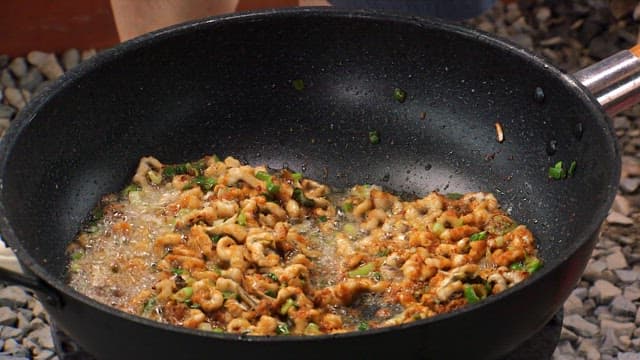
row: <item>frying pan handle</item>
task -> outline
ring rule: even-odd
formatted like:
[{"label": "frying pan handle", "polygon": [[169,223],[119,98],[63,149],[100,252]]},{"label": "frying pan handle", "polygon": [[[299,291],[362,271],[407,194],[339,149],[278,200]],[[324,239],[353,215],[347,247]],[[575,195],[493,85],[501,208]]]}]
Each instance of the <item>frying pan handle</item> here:
[{"label": "frying pan handle", "polygon": [[588,89],[597,99],[608,115],[611,116],[640,102],[640,44],[628,50],[621,51],[601,61],[579,71],[574,74],[574,77]]}]

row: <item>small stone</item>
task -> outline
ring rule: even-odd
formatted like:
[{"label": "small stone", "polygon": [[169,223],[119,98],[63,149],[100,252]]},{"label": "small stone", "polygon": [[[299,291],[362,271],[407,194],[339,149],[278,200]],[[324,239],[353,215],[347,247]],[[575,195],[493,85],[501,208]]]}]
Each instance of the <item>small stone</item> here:
[{"label": "small stone", "polygon": [[27,301],[31,298],[21,287],[17,286],[7,286],[7,287],[0,289],[0,306],[19,307],[24,307],[27,303]]},{"label": "small stone", "polygon": [[28,54],[27,58],[29,62],[38,68],[48,79],[52,80],[56,79],[61,76],[64,72],[57,59],[55,55],[51,53],[47,53],[39,51],[33,51]]},{"label": "small stone", "polygon": [[603,304],[607,304],[615,297],[621,294],[622,292],[619,288],[615,286],[610,282],[606,280],[596,280],[594,284],[591,288],[589,294],[590,297],[595,298],[598,303]]},{"label": "small stone", "polygon": [[586,267],[582,277],[587,280],[591,281],[595,281],[602,278],[602,274],[604,270],[606,270],[607,266],[605,261],[599,260],[592,260],[590,259]]},{"label": "small stone", "polygon": [[17,321],[17,317],[15,312],[10,308],[6,306],[2,306],[4,307],[0,307],[0,325],[7,326],[13,326],[15,325]]},{"label": "small stone", "polygon": [[38,352],[39,352],[40,348],[40,345],[28,337],[24,337],[26,338],[23,338],[21,343],[23,347],[24,347],[30,350],[31,353]]},{"label": "small stone", "polygon": [[628,236],[627,236],[622,235],[618,237],[617,236],[616,241],[624,245],[631,245],[635,244],[635,238]]},{"label": "small stone", "polygon": [[27,335],[28,338],[34,341],[41,346],[48,349],[54,349],[54,345],[52,336],[51,331],[49,327],[45,327],[38,329],[31,332]]},{"label": "small stone", "polygon": [[547,21],[551,16],[551,10],[549,7],[543,6],[539,6],[535,11],[535,16],[538,21],[539,22],[543,23]]},{"label": "small stone", "polygon": [[607,319],[613,319],[613,316],[609,310],[609,306],[603,305],[601,305],[596,308],[593,313],[598,319],[598,320]]},{"label": "small stone", "polygon": [[48,326],[42,319],[38,318],[35,318],[31,320],[31,321],[28,328],[31,330],[35,330]]},{"label": "small stone", "polygon": [[28,65],[24,58],[22,57],[16,57],[10,62],[9,67],[9,68],[15,77],[20,78],[26,75],[28,70]]},{"label": "small stone", "polygon": [[90,49],[82,51],[81,56],[81,61],[85,61],[95,56],[96,54],[96,50],[94,49]]},{"label": "small stone", "polygon": [[4,94],[6,98],[8,103],[15,108],[19,110],[21,110],[26,104],[25,100],[23,97],[22,93],[19,89],[15,88],[7,88],[4,90]]},{"label": "small stone", "polygon": [[52,359],[55,355],[55,353],[51,350],[46,349],[44,350],[39,352],[33,359],[34,360],[48,360]]},{"label": "small stone", "polygon": [[32,312],[34,317],[39,318],[47,322],[48,322],[48,315],[44,308],[40,302],[34,298],[31,298],[29,301],[28,307]]},{"label": "small stone", "polygon": [[9,326],[0,326],[0,338],[4,339],[15,338],[21,339],[24,334],[24,330],[16,328]]},{"label": "small stone", "polygon": [[590,341],[587,341],[587,339],[583,339],[580,343],[577,350],[577,354],[584,356],[588,360],[599,360],[601,359],[599,350],[597,345]]},{"label": "small stone", "polygon": [[636,0],[609,0],[609,6],[611,13],[616,19],[620,19],[629,14],[633,12],[637,2]]},{"label": "small stone", "polygon": [[584,300],[588,295],[588,289],[587,289],[583,287],[578,287],[574,289],[571,294],[572,295],[580,299],[580,300]]},{"label": "small stone", "polygon": [[621,195],[616,195],[612,208],[613,210],[622,214],[626,216],[630,216],[632,209],[631,204],[627,198]]},{"label": "small stone", "polygon": [[562,355],[566,355],[573,356],[575,355],[575,352],[570,342],[568,341],[560,341],[557,346],[555,352],[554,350],[554,354],[557,352]]},{"label": "small stone", "polygon": [[613,119],[613,125],[615,129],[628,129],[630,124],[630,119],[626,116],[615,116]]},{"label": "small stone", "polygon": [[634,351],[640,351],[640,338],[635,338],[631,340],[631,345]]},{"label": "small stone", "polygon": [[27,74],[19,80],[19,84],[20,88],[26,89],[30,91],[34,91],[44,79],[42,73],[36,68],[34,67],[29,70]]},{"label": "small stone", "polygon": [[51,85],[53,81],[51,80],[46,80],[39,84],[38,86],[33,92],[34,95],[38,94],[45,90]]},{"label": "small stone", "polygon": [[625,335],[627,336],[631,336],[636,328],[634,324],[630,322],[618,322],[611,320],[605,320],[600,321],[600,331],[605,334],[609,329],[613,329],[613,330],[617,336],[621,336]]},{"label": "small stone", "polygon": [[16,87],[17,85],[14,78],[13,77],[8,69],[5,69],[0,72],[0,84],[4,87]]},{"label": "small stone", "polygon": [[624,175],[623,177],[636,177],[640,176],[640,159],[636,159],[635,157],[631,156],[622,156],[622,171]]},{"label": "small stone", "polygon": [[640,299],[640,289],[634,286],[629,286],[624,289],[623,296],[630,301],[635,301]]},{"label": "small stone", "polygon": [[15,357],[28,357],[31,355],[30,354],[29,350],[24,347],[14,339],[9,339],[5,341],[3,349],[6,352]]},{"label": "small stone", "polygon": [[585,315],[583,304],[581,299],[572,294],[567,298],[563,306],[564,314],[566,316],[574,314],[577,314],[581,316]]},{"label": "small stone", "polygon": [[618,349],[621,345],[618,337],[612,329],[610,329],[605,333],[603,342],[600,346],[600,350],[601,354],[615,355],[618,351]]},{"label": "small stone", "polygon": [[10,119],[6,118],[0,118],[0,135],[1,137],[8,128],[9,128],[10,124]]},{"label": "small stone", "polygon": [[631,344],[631,338],[628,336],[624,335],[619,337],[619,343],[621,346],[617,347],[621,350],[627,350],[630,348]]},{"label": "small stone", "polygon": [[619,225],[623,225],[627,226],[633,224],[633,220],[630,218],[622,214],[615,211],[612,211],[607,217],[606,219],[609,224]]},{"label": "small stone", "polygon": [[62,56],[62,62],[64,67],[67,71],[78,65],[80,61],[80,53],[77,49],[73,48],[65,51]]},{"label": "small stone", "polygon": [[618,250],[607,256],[605,260],[607,264],[607,268],[611,270],[615,270],[627,268],[628,264],[625,258],[624,254],[622,254],[622,252]]},{"label": "small stone", "polygon": [[621,352],[616,355],[618,356],[617,359],[620,360],[640,360],[640,353],[628,352]]},{"label": "small stone", "polygon": [[636,191],[640,185],[640,178],[636,177],[629,177],[621,179],[620,183],[620,187],[624,192],[628,193],[632,193]]},{"label": "small stone", "polygon": [[618,294],[611,303],[611,313],[615,315],[622,316],[635,316],[637,309],[635,304],[624,297]]},{"label": "small stone", "polygon": [[638,280],[638,274],[636,271],[630,270],[625,270],[621,269],[619,270],[615,270],[616,275],[620,280],[621,281],[625,283],[632,283],[637,280]]},{"label": "small stone", "polygon": [[563,326],[561,330],[560,336],[560,340],[567,340],[573,342],[578,340],[578,336],[575,333]]},{"label": "small stone", "polygon": [[2,104],[0,104],[0,117],[3,118],[12,118],[15,114],[16,110],[12,107],[8,105]]},{"label": "small stone", "polygon": [[0,69],[5,67],[8,66],[10,59],[10,58],[8,55],[4,54],[1,55],[0,56]]},{"label": "small stone", "polygon": [[591,323],[585,320],[580,316],[576,314],[572,314],[574,315],[565,316],[563,322],[564,326],[568,329],[581,336],[590,337],[595,335],[599,333],[599,329],[597,325]]}]

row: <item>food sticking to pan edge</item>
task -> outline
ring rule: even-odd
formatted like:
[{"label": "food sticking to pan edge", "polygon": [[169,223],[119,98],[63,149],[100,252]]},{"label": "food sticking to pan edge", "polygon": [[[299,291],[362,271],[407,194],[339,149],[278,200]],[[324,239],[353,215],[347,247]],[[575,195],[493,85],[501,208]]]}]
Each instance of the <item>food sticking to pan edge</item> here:
[{"label": "food sticking to pan edge", "polygon": [[197,161],[167,166],[151,156],[142,158],[131,184],[120,193],[104,196],[86,225],[69,248],[69,282],[72,287],[94,299],[127,312],[170,324],[209,331],[240,333],[252,335],[314,335],[364,330],[401,324],[447,312],[481,301],[521,282],[543,265],[537,257],[534,237],[526,226],[518,224],[501,209],[495,197],[491,193],[443,194],[434,192],[416,200],[403,200],[373,185],[358,185],[346,191],[337,191],[288,169],[273,171],[263,166],[251,167],[231,157],[221,160],[214,155]]}]

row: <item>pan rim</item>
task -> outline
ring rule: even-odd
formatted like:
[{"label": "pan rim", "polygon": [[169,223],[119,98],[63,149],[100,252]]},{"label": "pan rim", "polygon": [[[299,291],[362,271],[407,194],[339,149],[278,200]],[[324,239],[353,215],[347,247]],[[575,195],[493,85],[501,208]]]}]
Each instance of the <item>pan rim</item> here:
[{"label": "pan rim", "polygon": [[533,66],[541,67],[553,73],[574,91],[591,112],[598,115],[596,119],[613,140],[617,160],[612,179],[618,179],[620,172],[620,150],[612,124],[594,97],[572,76],[564,73],[538,56],[516,44],[465,26],[435,19],[375,10],[347,10],[335,8],[315,7],[309,8],[273,9],[238,13],[211,17],[176,25],[146,34],[103,51],[90,60],[82,63],[65,74],[30,102],[16,118],[0,144],[0,234],[15,252],[21,263],[38,278],[57,291],[72,297],[76,301],[123,319],[159,329],[224,340],[294,342],[307,341],[322,341],[327,339],[374,335],[390,331],[446,321],[451,317],[471,312],[483,305],[498,302],[527,285],[537,281],[571,256],[590,238],[596,234],[613,202],[617,186],[612,184],[607,200],[592,218],[601,220],[592,222],[580,232],[581,241],[572,243],[561,258],[555,259],[555,266],[545,266],[524,283],[508,289],[477,304],[473,304],[452,312],[408,323],[360,332],[314,336],[263,337],[257,336],[239,336],[235,334],[217,334],[161,323],[121,311],[92,299],[68,286],[65,282],[49,273],[27,251],[17,237],[6,214],[5,205],[2,201],[4,191],[3,180],[7,165],[7,157],[25,127],[29,125],[50,96],[60,90],[71,86],[85,74],[140,48],[201,28],[214,32],[216,27],[231,23],[247,21],[264,21],[271,18],[330,16],[334,18],[346,18],[370,21],[391,21],[407,25],[445,30],[455,35],[480,41],[518,57],[526,58]]}]

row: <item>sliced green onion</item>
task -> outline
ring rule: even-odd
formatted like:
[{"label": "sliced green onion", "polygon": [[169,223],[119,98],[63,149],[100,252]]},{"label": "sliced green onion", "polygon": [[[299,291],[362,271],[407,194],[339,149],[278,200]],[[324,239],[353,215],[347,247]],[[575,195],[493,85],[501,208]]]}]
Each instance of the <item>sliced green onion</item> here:
[{"label": "sliced green onion", "polygon": [[211,190],[217,183],[217,179],[200,175],[193,178],[183,187],[183,191],[191,188],[196,185],[198,185],[204,192]]},{"label": "sliced green onion", "polygon": [[487,235],[487,231],[483,231],[481,232],[475,233],[470,236],[470,241],[477,241],[486,239]]},{"label": "sliced green onion", "polygon": [[218,244],[216,243],[221,239],[222,235],[218,234],[210,234],[209,236],[211,240],[214,244]]},{"label": "sliced green onion", "polygon": [[185,302],[190,299],[193,294],[193,289],[190,287],[184,287],[176,292],[173,296],[173,299],[179,302]]},{"label": "sliced green onion", "polygon": [[453,200],[457,200],[461,199],[464,195],[460,193],[454,192],[450,192],[452,193],[447,193],[446,196],[449,199]]},{"label": "sliced green onion", "polygon": [[153,297],[146,300],[143,306],[142,313],[142,315],[147,316],[153,311],[157,304],[156,298],[154,297]]},{"label": "sliced green onion", "polygon": [[357,329],[359,331],[365,331],[369,329],[369,325],[366,321],[362,321],[358,324]]},{"label": "sliced green onion", "polygon": [[322,334],[318,325],[312,322],[310,322],[306,327],[304,331],[305,334],[308,335],[313,335]]},{"label": "sliced green onion", "polygon": [[469,304],[473,304],[479,302],[480,300],[472,286],[468,284],[464,284],[464,295],[466,299]]},{"label": "sliced green onion", "polygon": [[291,308],[297,306],[296,302],[291,298],[288,298],[285,302],[281,307],[280,310],[280,314],[282,315],[286,315]]},{"label": "sliced green onion", "polygon": [[219,327],[213,327],[211,330],[212,332],[217,333],[223,333],[224,331],[224,329]]},{"label": "sliced green onion", "polygon": [[352,278],[369,276],[375,269],[375,263],[371,262],[364,264],[357,268],[348,272],[347,275]]},{"label": "sliced green onion", "polygon": [[438,236],[445,230],[444,224],[443,224],[439,222],[435,222],[432,227],[431,232]]},{"label": "sliced green onion", "polygon": [[296,172],[295,172],[291,174],[291,178],[296,181],[300,181],[303,177],[302,173]]},{"label": "sliced green onion", "polygon": [[523,263],[521,262],[514,262],[508,267],[512,270],[517,271],[521,271],[525,269],[525,267]]},{"label": "sliced green onion", "polygon": [[276,328],[276,334],[281,335],[289,335],[290,333],[289,329],[286,323],[279,323]]},{"label": "sliced green onion", "polygon": [[327,216],[322,215],[318,217],[318,220],[321,222],[326,222],[327,220]]},{"label": "sliced green onion", "polygon": [[256,178],[260,180],[265,181],[271,180],[271,175],[263,171],[258,171],[255,175]]},{"label": "sliced green onion", "polygon": [[300,91],[304,90],[305,86],[304,81],[301,79],[294,79],[296,80],[292,80],[292,84],[295,90]]},{"label": "sliced green onion", "polygon": [[151,170],[150,169],[147,173],[147,175],[153,184],[158,185],[162,182],[162,175],[155,171]]},{"label": "sliced green onion", "polygon": [[372,272],[371,275],[371,279],[372,277],[375,281],[379,281],[382,280],[382,276],[380,272]]},{"label": "sliced green onion", "polygon": [[347,235],[354,236],[356,235],[358,230],[357,229],[354,223],[347,223],[343,225],[343,229],[342,229]]},{"label": "sliced green onion", "polygon": [[271,180],[267,181],[267,191],[271,194],[275,194],[279,193],[280,189],[280,186],[272,183]]},{"label": "sliced green onion", "polygon": [[342,207],[341,205],[343,211],[346,213],[351,212],[353,209],[353,204],[351,202],[347,201],[346,201],[344,203],[343,201]]},{"label": "sliced green onion", "polygon": [[542,263],[539,259],[535,258],[532,258],[525,262],[525,270],[531,274],[537,271],[541,268],[543,264]]},{"label": "sliced green onion", "polygon": [[315,206],[315,201],[312,199],[307,198],[304,194],[301,189],[297,188],[293,190],[293,197],[297,202],[306,207],[311,207]]},{"label": "sliced green onion", "polygon": [[407,92],[399,88],[395,88],[393,93],[394,99],[401,103],[402,103],[406,100]]},{"label": "sliced green onion", "polygon": [[278,277],[273,273],[272,272],[265,274],[265,278],[266,277],[274,281],[275,282],[279,282],[279,281]]},{"label": "sliced green onion", "polygon": [[224,300],[235,299],[237,299],[238,295],[237,293],[230,291],[224,291],[222,292],[223,298]]},{"label": "sliced green onion", "polygon": [[246,214],[242,212],[238,215],[237,220],[237,224],[242,226],[246,226],[247,225],[247,221]]},{"label": "sliced green onion", "polygon": [[272,298],[276,298],[277,296],[277,295],[276,291],[272,290],[268,290],[264,292],[264,294]]},{"label": "sliced green onion", "polygon": [[558,161],[554,166],[549,168],[548,173],[549,178],[556,180],[564,179],[566,177],[566,173],[563,167],[563,163],[562,161]]},{"label": "sliced green onion", "polygon": [[380,141],[380,135],[378,131],[377,130],[373,130],[368,133],[369,142],[374,145],[379,143]]},{"label": "sliced green onion", "polygon": [[141,190],[141,189],[140,185],[133,183],[132,183],[123,189],[121,193],[123,197],[127,197],[131,192],[136,192]]},{"label": "sliced green onion", "polygon": [[571,177],[574,175],[577,166],[577,162],[575,160],[573,161],[572,161],[569,168],[567,172],[568,176]]},{"label": "sliced green onion", "polygon": [[377,253],[376,254],[377,257],[383,257],[388,256],[388,255],[390,252],[390,250],[388,249],[383,249],[381,250]]},{"label": "sliced green onion", "polygon": [[185,270],[180,268],[172,268],[171,271],[172,274],[177,275],[183,275],[185,272]]},{"label": "sliced green onion", "polygon": [[76,251],[71,254],[71,258],[73,261],[77,261],[81,259],[83,257],[84,253],[81,251]]}]

